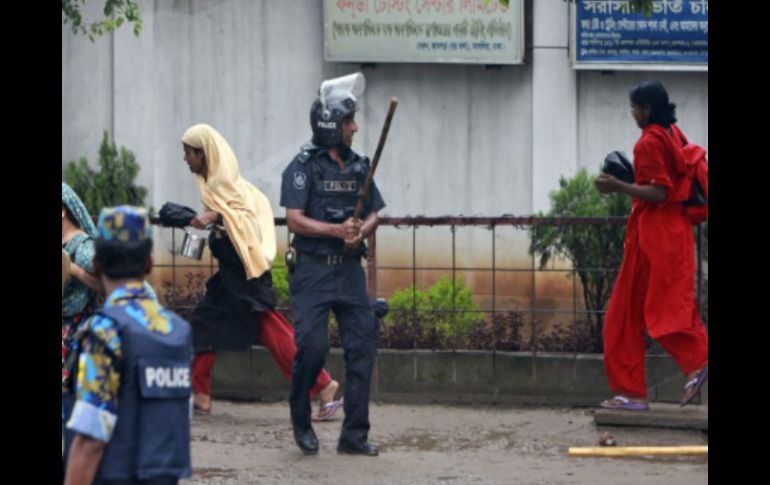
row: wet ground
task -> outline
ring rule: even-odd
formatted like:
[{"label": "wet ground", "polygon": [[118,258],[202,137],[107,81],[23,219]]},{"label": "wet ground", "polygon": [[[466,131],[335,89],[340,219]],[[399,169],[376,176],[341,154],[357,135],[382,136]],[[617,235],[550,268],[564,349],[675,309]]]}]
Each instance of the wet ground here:
[{"label": "wet ground", "polygon": [[380,457],[361,457],[336,454],[336,443],[341,424],[342,409],[334,421],[314,424],[322,448],[317,456],[304,456],[293,442],[287,403],[236,403],[215,401],[212,416],[194,418],[192,428],[193,477],[182,484],[301,483],[326,484],[500,483],[513,484],[640,484],[695,485],[708,483],[707,457],[629,458],[572,458],[566,455],[569,446],[597,446],[601,432],[610,431],[619,446],[707,445],[707,435],[703,432],[644,428],[596,427],[590,410],[574,409],[372,404],[370,441],[380,446]]}]

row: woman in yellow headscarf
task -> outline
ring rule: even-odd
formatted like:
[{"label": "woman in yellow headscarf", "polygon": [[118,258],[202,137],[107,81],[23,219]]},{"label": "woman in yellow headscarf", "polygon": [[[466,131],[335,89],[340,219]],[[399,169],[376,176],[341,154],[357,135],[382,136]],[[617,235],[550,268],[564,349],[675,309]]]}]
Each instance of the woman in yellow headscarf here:
[{"label": "woman in yellow headscarf", "polygon": [[[219,263],[219,270],[207,283],[207,291],[203,300],[195,310],[191,319],[195,352],[193,364],[193,386],[195,410],[199,414],[209,414],[211,409],[210,383],[216,350],[247,350],[258,335],[260,343],[268,348],[285,377],[291,379],[291,367],[296,351],[293,326],[275,308],[276,300],[270,269],[276,254],[276,237],[273,213],[269,202],[264,194],[240,176],[238,162],[233,151],[225,139],[211,125],[197,124],[188,129],[183,136],[184,159],[196,177],[205,211],[192,219],[191,226],[202,229],[209,228],[213,223],[223,226],[224,230],[212,230],[209,239],[209,247]],[[311,396],[320,395],[321,407],[317,419],[329,419],[342,403],[333,399],[340,385],[323,369],[310,392]]]}]

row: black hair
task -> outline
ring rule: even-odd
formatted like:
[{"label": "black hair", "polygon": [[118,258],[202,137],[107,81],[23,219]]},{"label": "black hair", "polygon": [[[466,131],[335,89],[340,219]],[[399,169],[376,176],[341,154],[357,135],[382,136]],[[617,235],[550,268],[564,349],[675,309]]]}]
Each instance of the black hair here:
[{"label": "black hair", "polygon": [[95,258],[101,266],[103,272],[109,279],[144,279],[145,269],[152,250],[152,239],[146,239],[141,241],[127,242],[112,240],[99,239],[95,239]]},{"label": "black hair", "polygon": [[205,152],[203,148],[200,148],[189,145],[183,142],[183,146],[191,149],[195,151],[199,156],[201,155],[205,156]]},{"label": "black hair", "polygon": [[632,88],[629,94],[631,101],[635,104],[641,107],[649,105],[651,109],[648,119],[648,123],[653,123],[661,125],[667,128],[672,124],[676,122],[675,111],[676,105],[669,102],[668,94],[662,84],[659,81],[654,80],[650,81],[644,81]]}]

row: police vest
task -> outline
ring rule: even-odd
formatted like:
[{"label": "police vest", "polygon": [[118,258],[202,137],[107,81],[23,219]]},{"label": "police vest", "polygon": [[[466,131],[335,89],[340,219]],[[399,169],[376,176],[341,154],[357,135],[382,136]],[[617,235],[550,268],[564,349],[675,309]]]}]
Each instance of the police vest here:
[{"label": "police vest", "polygon": [[118,414],[113,435],[106,447],[97,478],[103,480],[146,480],[162,478],[182,478],[191,476],[190,441],[192,334],[188,323],[169,311],[174,329],[166,335],[151,331],[135,321],[122,307],[115,306],[101,310],[100,313],[116,322],[122,342],[121,379]]},{"label": "police vest", "polygon": [[[305,214],[312,219],[332,223],[341,223],[353,216],[358,199],[358,194],[364,183],[369,169],[369,159],[352,152],[352,162],[346,164],[344,171],[340,171],[339,167],[335,161],[321,160],[323,151],[304,151],[297,158],[301,163],[306,164],[310,178],[308,203]],[[337,239],[321,238],[313,238],[296,234],[292,244],[300,250],[317,254],[341,254],[344,250],[344,241]],[[367,216],[366,204],[360,216],[363,220]],[[362,243],[356,251],[361,254],[365,251],[365,247]]]}]

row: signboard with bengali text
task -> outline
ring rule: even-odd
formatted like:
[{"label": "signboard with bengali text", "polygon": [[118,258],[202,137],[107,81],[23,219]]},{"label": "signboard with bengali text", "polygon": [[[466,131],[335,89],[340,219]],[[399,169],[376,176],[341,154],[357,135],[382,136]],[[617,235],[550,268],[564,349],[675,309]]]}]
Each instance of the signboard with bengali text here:
[{"label": "signboard with bengali text", "polygon": [[494,0],[324,0],[324,52],[326,61],[378,63],[383,62],[426,63],[507,64],[522,64],[524,59],[524,0],[512,0],[505,6]]},{"label": "signboard with bengali text", "polygon": [[622,0],[576,0],[572,10],[572,31],[571,50],[573,65],[576,69],[608,69],[693,70],[708,71],[708,0],[654,0],[652,17],[647,17],[642,13],[632,13],[628,3]]}]

